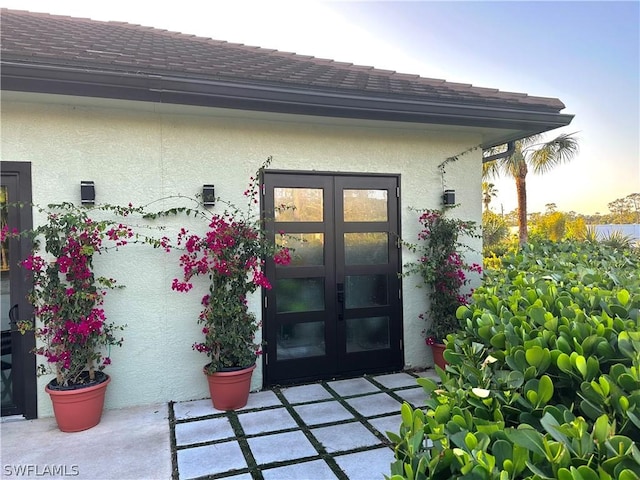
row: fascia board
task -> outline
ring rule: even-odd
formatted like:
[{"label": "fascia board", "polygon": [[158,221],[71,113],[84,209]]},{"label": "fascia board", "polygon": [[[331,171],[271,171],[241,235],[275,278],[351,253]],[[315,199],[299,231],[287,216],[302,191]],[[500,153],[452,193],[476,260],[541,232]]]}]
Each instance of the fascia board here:
[{"label": "fascia board", "polygon": [[[312,91],[296,87],[207,80],[169,76],[89,70],[60,66],[24,64],[2,60],[1,86],[3,90],[110,98],[151,102],[229,108],[270,112],[420,123],[483,127],[514,130],[514,134],[505,137],[508,142],[521,132],[538,133],[568,125],[574,116],[548,110],[534,110],[529,107],[515,108],[511,106],[475,105],[401,97],[375,96],[344,92],[322,90]],[[485,149],[505,141],[487,138]]]}]

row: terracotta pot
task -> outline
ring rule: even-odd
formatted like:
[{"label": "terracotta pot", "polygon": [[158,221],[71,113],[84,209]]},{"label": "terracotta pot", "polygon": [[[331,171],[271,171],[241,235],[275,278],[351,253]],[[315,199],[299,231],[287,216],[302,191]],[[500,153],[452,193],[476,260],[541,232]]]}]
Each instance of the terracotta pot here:
[{"label": "terracotta pot", "polygon": [[446,348],[446,345],[437,343],[431,345],[432,352],[435,365],[438,366],[444,370],[447,364],[443,356],[443,354]]},{"label": "terracotta pot", "polygon": [[110,382],[110,377],[105,375],[106,379],[100,383],[84,387],[74,389],[60,390],[51,389],[48,384],[45,390],[50,396],[53,405],[54,413],[59,429],[64,432],[76,432],[86,430],[93,427],[99,423],[103,409],[106,390],[107,386]]},{"label": "terracotta pot", "polygon": [[250,388],[252,373],[256,365],[247,368],[230,371],[218,372],[211,374],[204,373],[208,379],[210,395],[215,409],[220,410],[235,410],[243,407],[247,404]]}]

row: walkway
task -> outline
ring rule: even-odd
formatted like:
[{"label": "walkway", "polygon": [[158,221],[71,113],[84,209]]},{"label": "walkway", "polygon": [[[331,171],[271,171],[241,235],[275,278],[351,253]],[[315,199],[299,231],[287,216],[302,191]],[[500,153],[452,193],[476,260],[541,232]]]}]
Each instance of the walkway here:
[{"label": "walkway", "polygon": [[[101,423],[88,431],[69,434],[59,432],[52,418],[1,423],[2,478],[25,478],[30,468],[32,478],[69,478],[105,480],[117,479],[146,480],[202,478],[236,480],[264,480],[383,479],[393,459],[393,452],[385,435],[386,431],[398,432],[400,421],[400,403],[405,400],[415,406],[422,404],[426,395],[416,382],[416,374],[403,372],[267,390],[251,394],[246,408],[232,412],[222,412],[214,409],[209,399],[126,409],[105,411]],[[433,371],[427,371],[424,375],[433,375]]]}]

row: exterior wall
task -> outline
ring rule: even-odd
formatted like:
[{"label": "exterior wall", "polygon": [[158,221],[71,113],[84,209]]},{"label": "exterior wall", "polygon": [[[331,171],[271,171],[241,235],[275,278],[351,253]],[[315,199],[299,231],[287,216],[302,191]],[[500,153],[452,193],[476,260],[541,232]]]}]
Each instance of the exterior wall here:
[{"label": "exterior wall", "polygon": [[[238,112],[191,107],[162,106],[120,101],[83,100],[67,97],[8,94],[2,97],[2,161],[32,161],[34,204],[78,202],[80,180],[95,180],[97,202],[141,205],[169,195],[198,193],[204,183],[215,183],[216,194],[242,206],[249,178],[268,155],[274,156],[273,169],[394,173],[401,173],[402,237],[414,241],[418,230],[416,214],[408,208],[440,208],[443,182],[437,165],[447,158],[480,143],[480,135],[461,131],[439,131],[414,124],[396,124]],[[108,319],[127,325],[123,347],[112,350],[111,383],[107,393],[106,408],[116,408],[162,401],[180,401],[208,397],[207,385],[200,370],[207,358],[190,347],[201,335],[196,321],[203,292],[177,293],[170,290],[171,280],[179,275],[176,251],[169,254],[143,246],[133,245],[98,258],[95,267],[107,276],[112,276],[127,288],[109,292],[105,303]],[[456,189],[457,217],[479,221],[481,216],[481,149],[466,154],[446,168],[445,187]],[[407,367],[423,367],[432,363],[421,333],[425,326],[417,315],[426,309],[425,291],[416,288],[417,279],[404,279],[404,318],[405,362]],[[38,416],[53,414],[44,387],[51,377],[39,378]],[[263,380],[260,361],[251,388],[259,389]],[[259,294],[251,302],[252,309],[260,314]],[[168,223],[168,234],[176,230],[178,223]],[[402,263],[412,260],[409,253],[404,251]],[[34,225],[42,220],[34,211]],[[473,246],[479,251],[479,239]]]}]

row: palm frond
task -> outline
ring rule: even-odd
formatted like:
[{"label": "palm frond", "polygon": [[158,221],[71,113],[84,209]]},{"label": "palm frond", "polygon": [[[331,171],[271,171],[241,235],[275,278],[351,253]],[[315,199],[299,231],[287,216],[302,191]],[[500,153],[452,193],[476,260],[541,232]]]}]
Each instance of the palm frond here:
[{"label": "palm frond", "polygon": [[535,174],[544,174],[560,164],[568,162],[579,152],[579,145],[574,133],[571,134],[562,134],[547,142],[540,144],[533,144],[526,148],[535,148],[530,154],[530,164]]},{"label": "palm frond", "polygon": [[518,143],[520,147],[520,150],[524,151],[528,149],[529,147],[534,146],[540,143],[542,138],[542,134],[537,134],[518,140],[517,144]]},{"label": "palm frond", "polygon": [[498,178],[500,175],[499,163],[498,165],[499,160],[493,160],[493,161],[482,163],[482,179],[487,179]]}]

